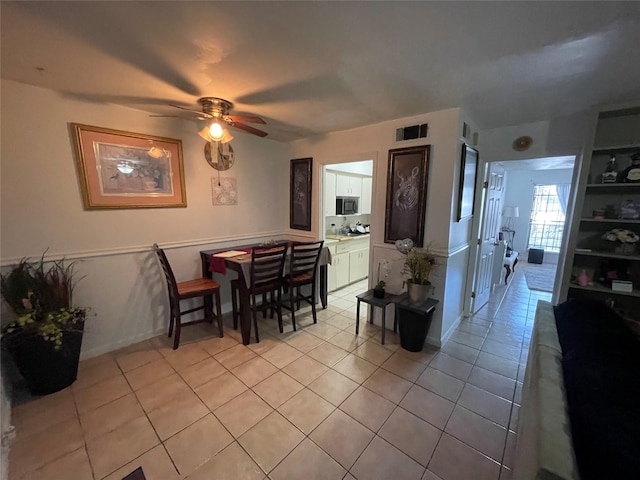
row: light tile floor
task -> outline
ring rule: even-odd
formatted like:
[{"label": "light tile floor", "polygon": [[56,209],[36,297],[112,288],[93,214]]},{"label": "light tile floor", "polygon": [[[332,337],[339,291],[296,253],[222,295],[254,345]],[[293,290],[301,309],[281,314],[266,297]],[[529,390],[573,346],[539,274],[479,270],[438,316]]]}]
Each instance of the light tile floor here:
[{"label": "light tile floor", "polygon": [[275,320],[261,320],[261,343],[242,346],[239,333],[225,327],[225,338],[215,338],[215,328],[207,325],[185,328],[181,347],[174,352],[164,336],[80,363],[79,378],[69,389],[14,407],[13,420],[18,432],[10,454],[10,480],[119,480],[141,465],[149,480],[194,479],[328,479],[505,480],[511,478],[522,384],[536,300],[550,298],[550,294],[528,291],[521,268],[513,275],[509,287],[501,286],[481,312],[462,322],[442,350],[428,347],[416,354],[400,349],[398,336],[388,331],[386,345],[380,346],[380,328],[365,323],[359,336],[355,335],[355,295],[366,290],[366,280],[331,294],[328,309],[318,311],[319,323],[312,324],[309,310],[297,316],[300,329],[295,334],[287,321],[284,334],[278,333]]}]

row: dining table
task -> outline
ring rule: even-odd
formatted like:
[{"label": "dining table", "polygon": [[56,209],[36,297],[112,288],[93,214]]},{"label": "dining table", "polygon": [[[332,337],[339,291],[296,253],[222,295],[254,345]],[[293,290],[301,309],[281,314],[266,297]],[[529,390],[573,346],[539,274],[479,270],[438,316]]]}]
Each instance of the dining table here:
[{"label": "dining table", "polygon": [[[210,249],[200,251],[202,271],[202,277],[212,278],[214,273],[227,275],[229,271],[235,272],[239,278],[240,312],[240,327],[243,344],[247,346],[250,342],[251,326],[251,313],[249,288],[250,284],[251,260],[251,253],[254,248],[267,248],[276,244],[287,243],[289,248],[287,258],[289,257],[291,244],[306,243],[286,240],[277,240],[266,243],[251,244],[227,247],[219,249]],[[328,266],[331,262],[331,255],[327,247],[322,248],[318,265],[319,297],[323,309],[327,308],[328,288],[327,278],[328,272]],[[285,264],[285,273],[288,267],[288,260]]]}]

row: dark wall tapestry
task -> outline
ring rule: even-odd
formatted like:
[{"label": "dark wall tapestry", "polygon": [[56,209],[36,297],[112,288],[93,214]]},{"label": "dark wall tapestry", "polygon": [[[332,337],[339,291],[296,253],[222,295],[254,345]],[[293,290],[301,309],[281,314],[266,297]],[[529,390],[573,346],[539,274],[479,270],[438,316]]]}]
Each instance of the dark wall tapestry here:
[{"label": "dark wall tapestry", "polygon": [[425,214],[426,210],[427,187],[430,145],[419,146],[389,150],[389,154],[387,178],[387,191],[385,221],[385,243],[393,243],[399,239],[411,238],[416,246],[423,246]]},{"label": "dark wall tapestry", "polygon": [[312,177],[312,158],[291,159],[290,176],[290,228],[311,231],[311,199]]}]

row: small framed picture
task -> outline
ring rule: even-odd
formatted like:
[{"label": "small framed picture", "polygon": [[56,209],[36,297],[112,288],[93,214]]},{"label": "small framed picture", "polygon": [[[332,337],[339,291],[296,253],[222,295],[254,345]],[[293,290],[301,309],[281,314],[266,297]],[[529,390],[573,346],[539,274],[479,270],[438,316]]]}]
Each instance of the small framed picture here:
[{"label": "small framed picture", "polygon": [[458,222],[464,218],[472,216],[474,212],[475,190],[476,177],[477,173],[478,155],[478,151],[469,145],[463,144],[462,149],[458,196],[457,217]]}]

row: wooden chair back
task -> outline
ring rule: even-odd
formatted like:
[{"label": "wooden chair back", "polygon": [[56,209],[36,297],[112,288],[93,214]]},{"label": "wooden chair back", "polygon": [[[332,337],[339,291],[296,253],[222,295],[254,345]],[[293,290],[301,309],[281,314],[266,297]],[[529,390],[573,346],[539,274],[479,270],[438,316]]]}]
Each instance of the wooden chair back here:
[{"label": "wooden chair back", "polygon": [[301,283],[309,283],[315,280],[317,270],[320,256],[323,246],[324,241],[301,243],[292,245],[291,252],[288,279],[289,283],[293,285]]},{"label": "wooden chair back", "polygon": [[254,248],[252,252],[251,273],[250,289],[251,293],[256,294],[269,291],[276,289],[281,285],[287,250],[287,243],[283,243],[263,248]]},{"label": "wooden chair back", "polygon": [[161,249],[158,245],[154,243],[153,245],[153,249],[157,256],[161,265],[167,283],[171,305],[172,307],[177,304],[179,296],[177,287],[177,283],[169,262],[163,249]]}]

